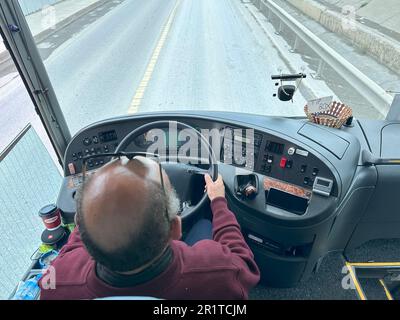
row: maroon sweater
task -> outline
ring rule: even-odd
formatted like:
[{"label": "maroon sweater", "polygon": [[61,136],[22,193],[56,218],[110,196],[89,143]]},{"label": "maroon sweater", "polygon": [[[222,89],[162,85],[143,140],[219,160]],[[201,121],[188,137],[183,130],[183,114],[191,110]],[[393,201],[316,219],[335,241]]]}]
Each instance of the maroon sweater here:
[{"label": "maroon sweater", "polygon": [[239,225],[233,213],[228,209],[226,199],[217,197],[211,204],[213,215],[213,240],[202,240],[191,247],[180,241],[172,241],[171,246],[173,254],[172,262],[162,273],[146,283],[127,288],[112,287],[98,277],[96,273],[96,264],[84,247],[77,229],[71,234],[68,242],[62,249],[58,257],[53,261],[52,265],[55,269],[56,289],[43,290],[41,282],[41,299],[90,299],[115,296],[148,296],[166,299],[247,299],[249,290],[258,283],[260,275],[252,253],[241,234]]}]

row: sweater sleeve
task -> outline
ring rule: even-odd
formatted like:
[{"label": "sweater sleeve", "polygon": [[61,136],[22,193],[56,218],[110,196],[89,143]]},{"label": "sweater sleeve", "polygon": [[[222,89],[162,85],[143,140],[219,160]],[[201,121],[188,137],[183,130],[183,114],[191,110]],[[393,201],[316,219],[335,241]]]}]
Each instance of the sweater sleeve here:
[{"label": "sweater sleeve", "polygon": [[64,254],[73,250],[84,246],[80,235],[79,228],[76,226],[72,233],[70,235],[68,241],[62,248],[59,253],[59,256],[64,255]]},{"label": "sweater sleeve", "polygon": [[245,241],[240,229],[240,227],[235,216],[228,208],[226,198],[220,197],[213,200],[211,204],[211,207],[213,215],[213,240],[228,248],[232,256],[232,263],[239,267],[239,280],[245,295],[247,297],[249,290],[259,282],[260,276],[260,272],[254,260],[254,256],[251,250]]}]

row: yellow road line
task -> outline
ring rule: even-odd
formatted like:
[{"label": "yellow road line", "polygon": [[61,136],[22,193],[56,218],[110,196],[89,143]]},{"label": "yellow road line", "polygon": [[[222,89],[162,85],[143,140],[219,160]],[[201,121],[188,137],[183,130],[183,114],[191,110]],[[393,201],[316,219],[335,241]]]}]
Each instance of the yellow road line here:
[{"label": "yellow road line", "polygon": [[166,23],[163,28],[161,35],[154,51],[149,63],[148,64],[146,70],[142,79],[136,91],[133,99],[128,110],[128,114],[134,114],[138,112],[147,88],[150,81],[161,52],[169,33],[179,5],[182,0],[177,0],[173,9]]}]

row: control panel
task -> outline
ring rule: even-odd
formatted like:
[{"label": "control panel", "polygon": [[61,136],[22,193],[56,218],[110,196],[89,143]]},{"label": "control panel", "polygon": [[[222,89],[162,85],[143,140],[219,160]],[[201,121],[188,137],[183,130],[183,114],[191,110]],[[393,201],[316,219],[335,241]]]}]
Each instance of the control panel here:
[{"label": "control panel", "polygon": [[[338,190],[336,181],[330,169],[319,158],[303,147],[277,136],[251,129],[232,127],[224,127],[220,129],[222,138],[221,157],[222,162],[240,168],[300,187],[324,196],[337,196]],[[82,161],[84,157],[114,152],[120,141],[129,130],[122,132],[109,126],[88,131],[79,135],[79,139],[69,149],[66,167],[66,175],[74,175],[82,171]],[[98,168],[110,161],[111,157],[95,157],[87,162],[88,169],[93,170]]]},{"label": "control panel", "polygon": [[222,151],[222,158],[225,163],[249,170],[277,180],[286,182],[310,190],[314,191],[322,195],[337,195],[337,185],[334,177],[331,171],[322,161],[307,150],[293,143],[278,137],[255,131],[251,132],[245,129],[231,128],[226,128],[224,136],[224,141]]},{"label": "control panel", "polygon": [[[107,131],[102,131],[95,135],[82,137],[82,144],[76,144],[76,146],[80,146],[80,148],[75,150],[71,150],[72,154],[72,162],[68,163],[69,173],[74,174],[80,170],[82,163],[83,157],[98,155],[106,153],[110,153],[114,152],[119,143],[119,138],[115,130],[111,130]],[[106,163],[110,159],[101,157],[99,158],[90,159],[87,163],[88,169],[94,169],[100,167]]]},{"label": "control panel", "polygon": [[254,171],[256,165],[256,161],[260,153],[260,149],[262,142],[263,137],[260,133],[256,133],[252,130],[233,128],[228,127],[224,129],[223,145],[221,152],[221,158],[225,164],[231,164],[237,167],[241,167],[251,171]]}]

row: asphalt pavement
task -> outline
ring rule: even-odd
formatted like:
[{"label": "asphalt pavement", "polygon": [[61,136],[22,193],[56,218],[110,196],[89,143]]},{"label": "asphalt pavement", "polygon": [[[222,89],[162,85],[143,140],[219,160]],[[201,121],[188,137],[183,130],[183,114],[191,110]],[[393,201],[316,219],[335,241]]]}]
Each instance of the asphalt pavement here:
[{"label": "asphalt pavement", "polygon": [[277,89],[269,76],[278,73],[278,68],[286,69],[285,64],[279,56],[277,51],[265,35],[262,43],[256,35],[261,32],[260,27],[254,23],[251,27],[243,14],[244,6],[240,1],[222,0],[217,1],[209,0],[202,1],[182,1],[177,13],[167,41],[163,49],[145,94],[142,105],[138,108],[139,112],[143,111],[186,110],[190,109],[201,110],[220,110],[257,113],[257,114],[294,116],[303,114],[303,109],[305,102],[301,95],[297,96],[294,104],[281,102],[277,99],[271,98]]},{"label": "asphalt pavement", "polygon": [[161,35],[174,7],[178,3],[177,8],[164,44],[154,65],[154,70],[148,80],[142,103],[137,109],[138,112],[179,110],[219,110],[236,111],[275,115],[301,115],[305,100],[299,96],[294,105],[281,103],[277,100],[270,101],[275,89],[269,77],[278,71],[277,66],[285,66],[272,44],[266,41],[260,45],[238,8],[243,4],[239,1],[222,0],[146,1],[127,0],[57,48],[48,58],[45,63],[67,121],[73,133],[92,122],[113,116],[126,115],[138,88],[142,81],[154,52],[158,46]]},{"label": "asphalt pavement", "polygon": [[[276,89],[270,79],[270,75],[286,69],[285,64],[268,38],[260,36],[260,26],[245,19],[243,3],[239,1],[221,0],[186,1],[164,0],[141,1],[137,0],[113,1],[83,16],[38,44],[38,48],[42,57],[68,123],[73,134],[85,126],[99,120],[120,115],[126,115],[156,49],[165,26],[176,5],[176,11],[171,20],[171,26],[157,60],[145,91],[141,105],[137,108],[137,112],[180,110],[219,110],[252,112],[260,114],[294,116],[301,115],[305,101],[299,93],[294,104],[270,100]],[[28,119],[39,133],[44,133],[34,112],[32,104],[21,82],[17,80],[3,88],[0,100],[3,114],[10,118],[0,120],[0,147],[4,147],[25,125]],[[14,71],[6,76],[16,75]]]},{"label": "asphalt pavement", "polygon": [[72,133],[75,133],[84,126],[99,120],[114,116],[126,114],[131,101],[160,35],[162,28],[170,13],[175,3],[173,0],[151,1],[127,0],[71,38],[53,52],[45,62],[50,77]]}]

